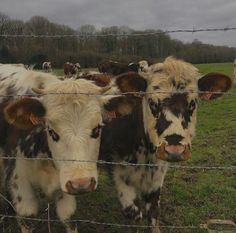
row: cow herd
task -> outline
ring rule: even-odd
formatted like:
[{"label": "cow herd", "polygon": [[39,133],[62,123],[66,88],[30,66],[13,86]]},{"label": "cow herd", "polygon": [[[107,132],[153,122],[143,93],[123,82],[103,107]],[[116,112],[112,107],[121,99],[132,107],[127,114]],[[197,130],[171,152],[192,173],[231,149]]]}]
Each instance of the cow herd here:
[{"label": "cow herd", "polygon": [[[0,95],[4,97],[0,99],[0,156],[7,158],[1,166],[2,172],[1,190],[12,203],[12,210],[17,216],[26,217],[37,217],[40,211],[38,190],[55,202],[57,216],[63,224],[67,233],[78,233],[75,222],[69,222],[78,208],[76,200],[77,194],[95,191],[98,185],[98,175],[97,160],[120,163],[116,166],[107,166],[112,173],[118,197],[125,215],[135,220],[146,219],[153,227],[145,231],[155,233],[160,232],[158,225],[160,194],[169,163],[187,160],[191,157],[191,143],[195,133],[197,109],[199,100],[212,100],[221,96],[231,88],[231,79],[226,75],[219,73],[200,74],[193,65],[169,56],[161,63],[149,64],[145,61],[120,66],[109,61],[99,66],[100,74],[83,74],[76,79],[72,78],[61,80],[52,74],[28,70],[21,66],[9,65],[0,65]],[[31,223],[18,219],[19,233],[34,233]],[[9,203],[1,202],[6,205]],[[17,98],[20,95],[24,97]]]},{"label": "cow herd", "polygon": [[[127,64],[115,61],[109,60],[110,61],[105,61],[99,64],[97,68],[100,73],[104,73],[113,75],[117,75],[130,71],[138,72],[139,71],[145,71],[150,64],[150,63],[145,60],[142,60],[136,63],[131,63]],[[82,72],[81,66],[80,63],[77,63],[67,62],[63,64],[63,70],[64,74],[63,79],[70,78],[77,78],[89,73],[90,74],[99,73],[97,72],[91,72],[93,71],[86,72]],[[47,72],[45,73],[52,72],[52,65],[50,61],[47,61],[42,63],[42,71]],[[22,64],[15,64],[17,65],[21,65],[25,66]]]}]

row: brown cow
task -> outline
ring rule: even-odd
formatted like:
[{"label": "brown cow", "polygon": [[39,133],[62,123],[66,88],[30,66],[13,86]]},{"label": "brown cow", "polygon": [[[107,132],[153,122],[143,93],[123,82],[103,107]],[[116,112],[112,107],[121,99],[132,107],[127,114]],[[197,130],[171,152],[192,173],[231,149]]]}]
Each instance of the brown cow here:
[{"label": "brown cow", "polygon": [[81,69],[81,67],[79,63],[74,63],[76,64],[68,62],[67,62],[63,65],[64,73],[66,78],[77,77],[78,73]]}]

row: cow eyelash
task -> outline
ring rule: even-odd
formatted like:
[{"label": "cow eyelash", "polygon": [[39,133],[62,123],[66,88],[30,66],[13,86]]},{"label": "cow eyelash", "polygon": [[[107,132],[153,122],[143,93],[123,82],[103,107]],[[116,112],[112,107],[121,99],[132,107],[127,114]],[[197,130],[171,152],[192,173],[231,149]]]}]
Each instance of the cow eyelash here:
[{"label": "cow eyelash", "polygon": [[60,138],[58,134],[51,128],[48,126],[47,125],[46,129],[48,132],[50,136],[53,140],[53,141],[58,142]]},{"label": "cow eyelash", "polygon": [[196,100],[192,100],[189,105],[189,109],[192,110],[194,110],[195,109],[197,105],[197,101]]},{"label": "cow eyelash", "polygon": [[101,130],[104,125],[102,122],[101,124],[100,124],[92,130],[91,137],[94,138],[98,138],[100,134],[100,132]]},{"label": "cow eyelash", "polygon": [[149,106],[151,110],[151,111],[155,118],[159,118],[160,114],[160,110],[161,106],[160,108],[160,103],[158,99],[158,103],[154,102],[151,98],[149,99],[148,100]]}]

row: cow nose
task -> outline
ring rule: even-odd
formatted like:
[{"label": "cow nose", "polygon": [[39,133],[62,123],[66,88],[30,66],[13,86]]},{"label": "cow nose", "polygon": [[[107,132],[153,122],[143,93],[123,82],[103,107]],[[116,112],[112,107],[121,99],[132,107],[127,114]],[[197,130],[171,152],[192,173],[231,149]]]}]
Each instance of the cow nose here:
[{"label": "cow nose", "polygon": [[95,190],[96,188],[96,181],[94,177],[90,177],[86,178],[82,178],[68,181],[66,184],[66,189],[68,193],[73,195],[80,194]]},{"label": "cow nose", "polygon": [[184,152],[185,148],[185,146],[181,145],[166,145],[165,147],[165,151],[169,154],[182,154]]},{"label": "cow nose", "polygon": [[161,146],[159,146],[156,152],[157,152],[157,159],[159,159],[170,162],[175,162],[184,161],[190,158],[191,157],[191,153],[189,145],[184,145],[186,146],[179,144],[180,145],[162,143]]},{"label": "cow nose", "polygon": [[167,160],[175,162],[173,161],[180,161],[187,160],[191,155],[190,151],[188,147],[183,145],[165,145],[165,148],[164,148],[167,154],[168,154],[167,158],[168,158]]}]

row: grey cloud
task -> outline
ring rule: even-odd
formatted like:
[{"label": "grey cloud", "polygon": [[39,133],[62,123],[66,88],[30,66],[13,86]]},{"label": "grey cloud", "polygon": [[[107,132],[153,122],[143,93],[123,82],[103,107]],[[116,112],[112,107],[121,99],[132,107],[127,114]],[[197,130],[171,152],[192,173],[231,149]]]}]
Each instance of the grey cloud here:
[{"label": "grey cloud", "polygon": [[[236,1],[232,0],[200,0],[196,1],[186,0],[122,0],[52,0],[42,0],[38,1],[28,0],[1,0],[0,7],[0,11],[5,13],[14,18],[26,20],[35,15],[41,15],[56,23],[64,24],[76,28],[84,24],[92,24],[101,26],[126,25],[135,29],[161,29],[165,30],[178,29],[205,28],[232,27],[236,27],[236,19],[235,15]],[[182,34],[171,34],[172,37],[185,41],[191,41],[194,39],[198,39],[206,43],[210,43],[222,45],[236,46],[236,31],[230,32]]]}]

